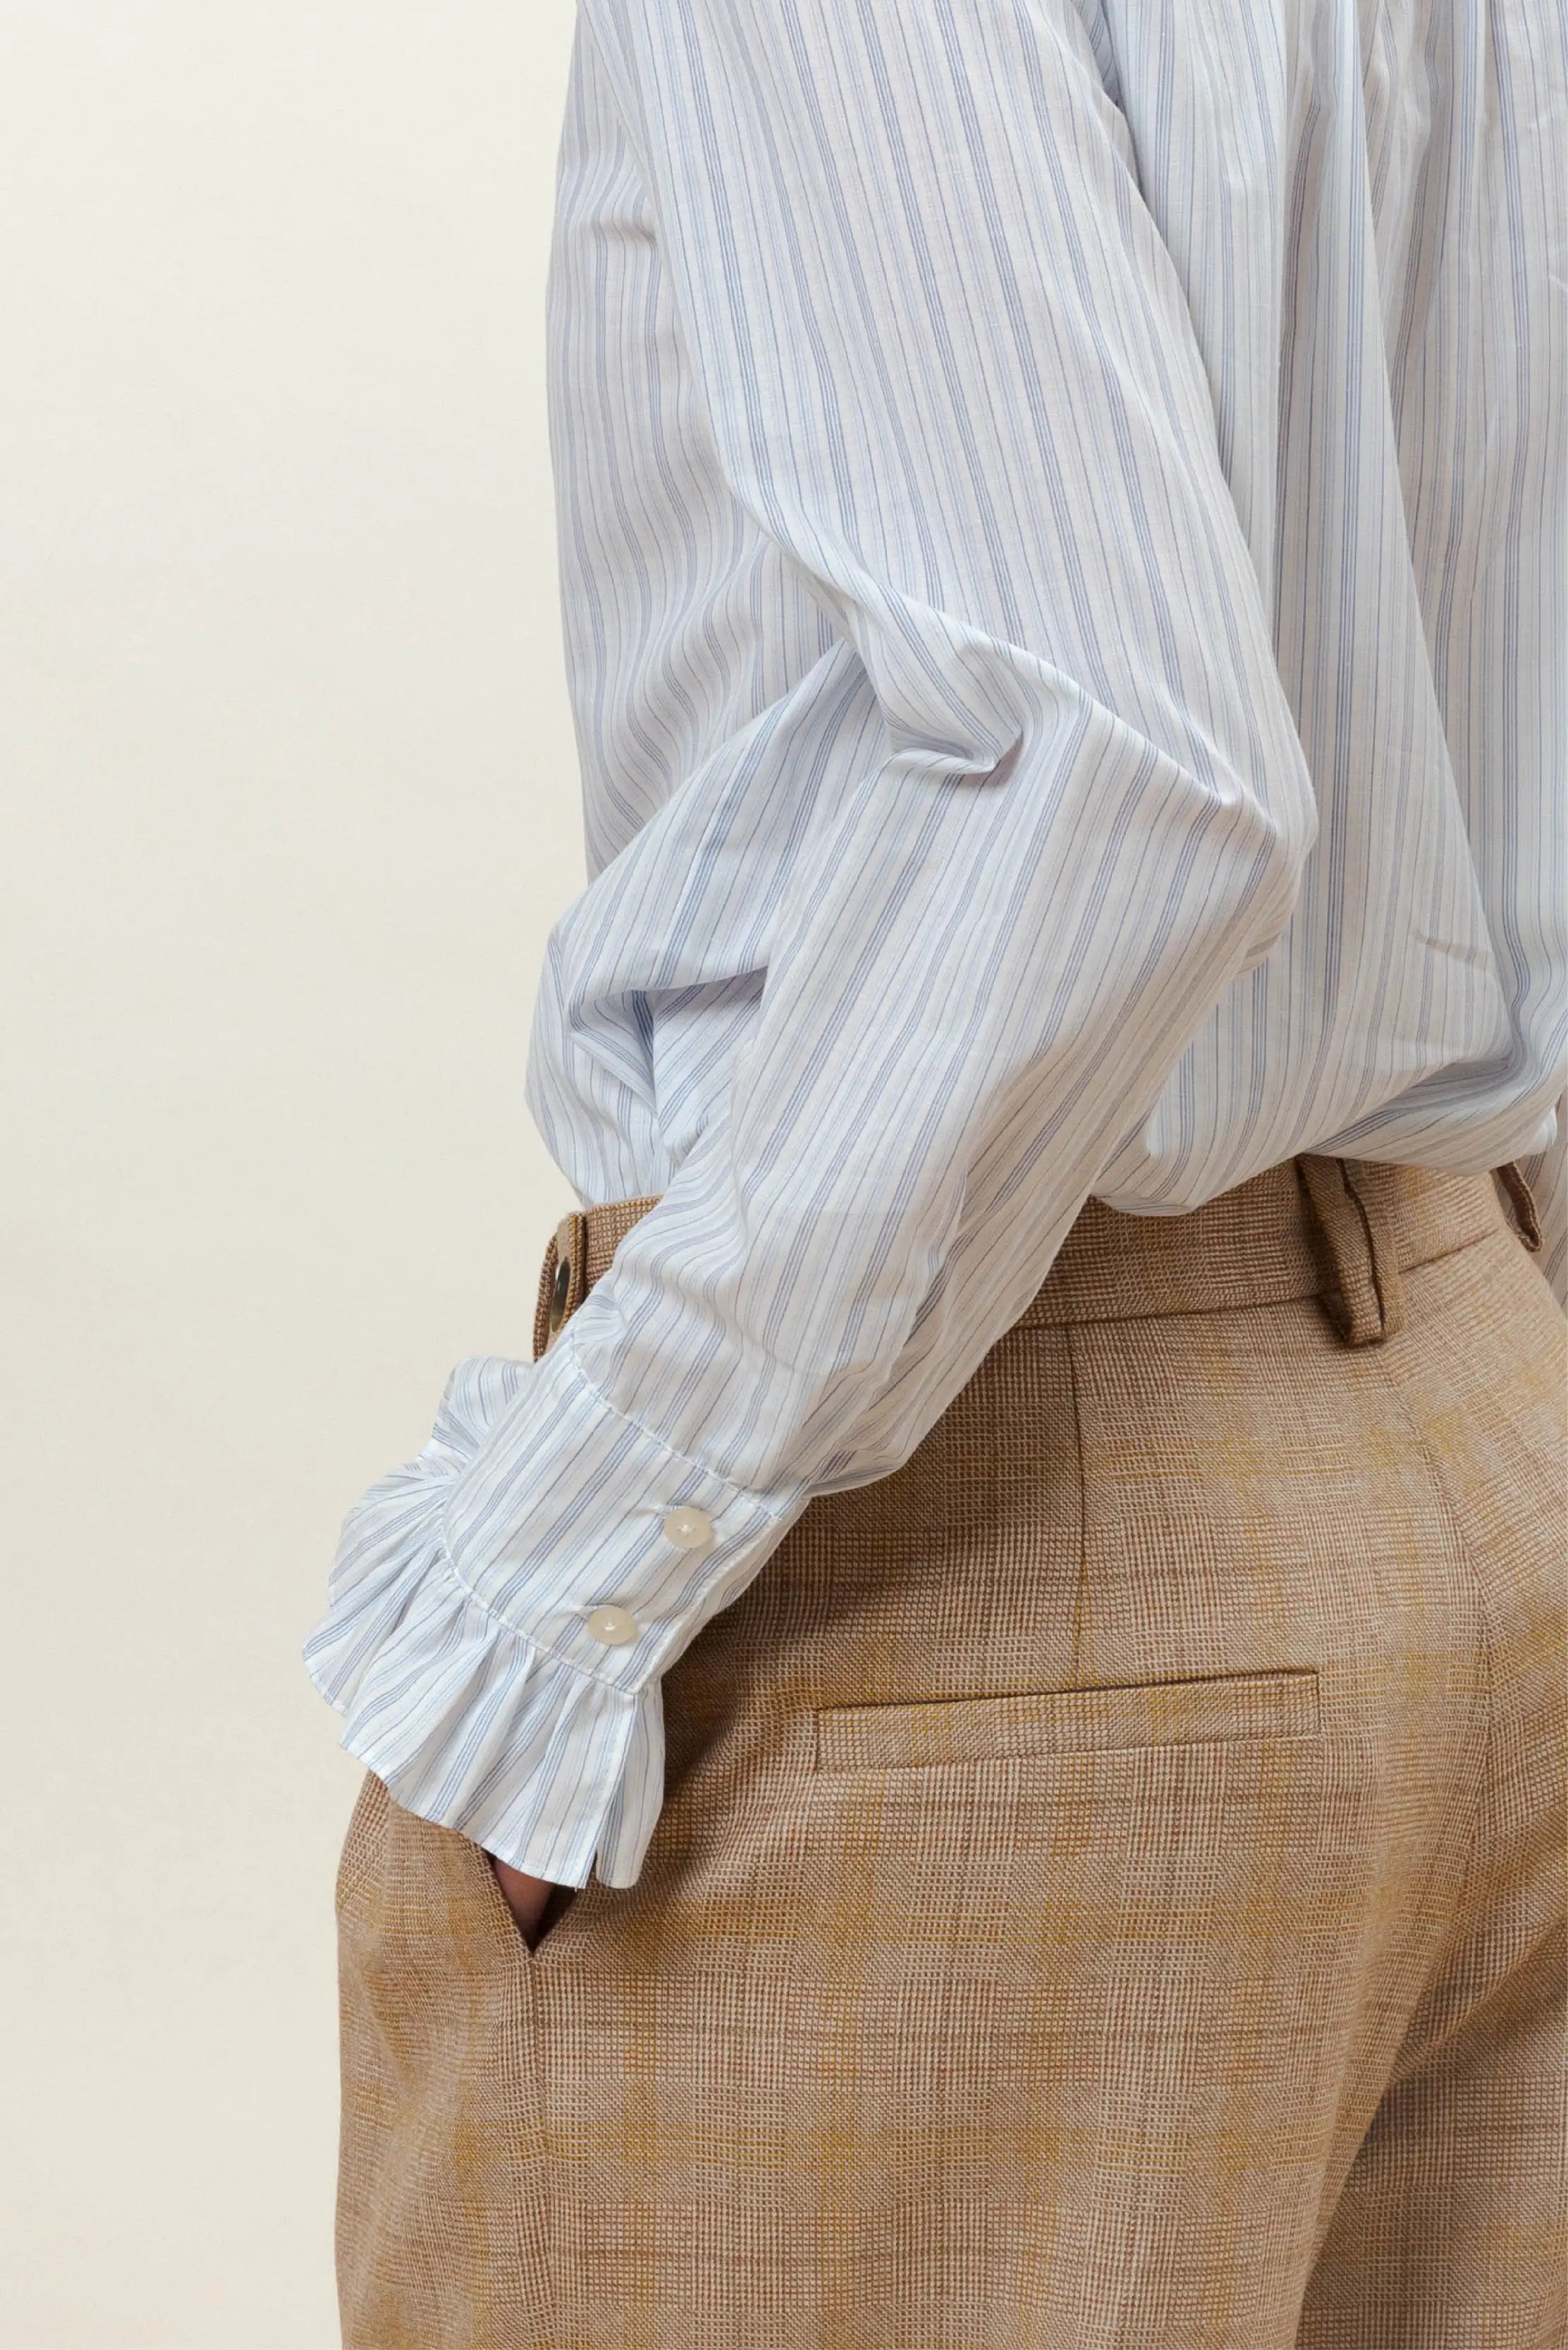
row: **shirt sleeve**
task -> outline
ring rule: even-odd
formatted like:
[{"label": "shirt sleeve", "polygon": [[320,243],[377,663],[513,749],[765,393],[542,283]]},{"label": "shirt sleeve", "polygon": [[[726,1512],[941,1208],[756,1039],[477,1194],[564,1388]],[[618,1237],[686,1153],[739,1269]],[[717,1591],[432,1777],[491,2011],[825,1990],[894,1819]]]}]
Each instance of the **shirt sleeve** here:
[{"label": "shirt sleeve", "polygon": [[[1259,964],[1287,924],[1316,823],[1309,775],[1276,665],[1262,588],[1220,462],[1214,400],[1175,265],[1140,198],[1129,135],[1074,0],[588,0],[579,21],[622,110],[707,428],[730,491],[833,619],[836,664],[869,684],[881,722],[876,754],[845,787],[816,795],[768,931],[764,983],[726,1099],[543,1361],[471,1360],[455,1370],[431,1446],[350,1511],[308,1665],[358,1754],[404,1804],[558,1882],[634,1882],[662,1802],[661,1673],[750,1581],[812,1497],[898,1467],[1028,1300],[1095,1183],[1222,993]],[[626,1638],[597,1638],[588,1617],[611,1604]],[[680,895],[680,827],[670,827],[671,904]]]}]

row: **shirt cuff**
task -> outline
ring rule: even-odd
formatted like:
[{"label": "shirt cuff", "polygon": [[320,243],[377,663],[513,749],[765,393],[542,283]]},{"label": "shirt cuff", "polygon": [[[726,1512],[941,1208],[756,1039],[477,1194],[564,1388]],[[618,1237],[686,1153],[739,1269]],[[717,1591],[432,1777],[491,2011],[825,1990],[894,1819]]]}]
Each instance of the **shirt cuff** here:
[{"label": "shirt cuff", "polygon": [[659,1675],[752,1579],[809,1499],[805,1487],[763,1495],[729,1484],[616,1409],[579,1370],[570,1324],[539,1363],[472,1357],[453,1369],[431,1440],[417,1458],[373,1485],[348,1513],[330,1578],[327,1612],[305,1643],[305,1664],[317,1688],[346,1719],[341,1744],[375,1773],[404,1808],[463,1833],[519,1868],[558,1883],[582,1886],[597,1856],[599,1879],[615,1887],[635,1883],[662,1803],[663,1730]]}]

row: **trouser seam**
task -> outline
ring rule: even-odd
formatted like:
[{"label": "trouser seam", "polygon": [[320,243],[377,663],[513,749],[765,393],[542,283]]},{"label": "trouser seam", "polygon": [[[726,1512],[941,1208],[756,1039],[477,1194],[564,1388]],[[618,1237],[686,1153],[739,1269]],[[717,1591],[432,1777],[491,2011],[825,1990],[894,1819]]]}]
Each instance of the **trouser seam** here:
[{"label": "trouser seam", "polygon": [[1072,1685],[1079,1686],[1083,1672],[1083,1648],[1088,1596],[1088,1486],[1077,1349],[1074,1326],[1070,1325],[1064,1327],[1077,1470],[1078,1533],[1078,1560],[1074,1607],[1070,1678]]},{"label": "trouser seam", "polygon": [[[1483,1681],[1484,1726],[1480,1760],[1462,1831],[1467,1839],[1465,1860],[1447,1924],[1411,2002],[1401,2036],[1379,2085],[1364,2128],[1340,2170],[1332,2199],[1320,2205],[1309,2269],[1315,2268],[1332,2230],[1334,2216],[1363,2148],[1390,2093],[1431,2055],[1441,2043],[1430,2039],[1414,2054],[1411,2043],[1417,2017],[1449,1961],[1466,1916],[1480,1854],[1479,1825],[1492,1767],[1496,1717],[1495,1662],[1482,1582],[1431,1449],[1383,1353],[1377,1354],[1378,1371],[1427,1467],[1434,1495],[1476,1594]],[[1426,1898],[1444,1846],[1438,1844],[1428,1862],[1416,1906]]]},{"label": "trouser seam", "polygon": [[[1101,1314],[1082,1310],[1054,1317],[1032,1315],[1029,1308],[1002,1336],[1028,1336],[1040,1332],[1134,1324],[1148,1324],[1199,1317],[1275,1312],[1289,1305],[1318,1303],[1323,1294],[1321,1288],[1303,1289],[1283,1295],[1241,1299],[1231,1304],[1214,1305],[1138,1306],[1130,1311]],[[1402,1273],[1414,1273],[1432,1264],[1447,1262],[1469,1249],[1488,1245],[1500,1237],[1514,1242],[1511,1229],[1501,1223],[1493,1230],[1477,1234],[1439,1252],[1398,1266]]]},{"label": "trouser seam", "polygon": [[[1426,1464],[1433,1490],[1475,1594],[1483,1678],[1484,1734],[1473,1795],[1468,1810],[1465,1832],[1469,1838],[1464,1870],[1455,1896],[1449,1927],[1422,1989],[1423,1997],[1445,1967],[1462,1925],[1481,1849],[1478,1823],[1493,1772],[1498,1720],[1496,1659],[1490,1610],[1483,1579],[1465,1536],[1438,1461],[1386,1357],[1379,1357],[1380,1373]],[[1415,2064],[1402,2064],[1408,2043],[1408,2030],[1384,2087],[1384,2094],[1415,2069]],[[1432,2054],[1438,2043],[1434,2042],[1421,2051],[1421,2062]]]}]

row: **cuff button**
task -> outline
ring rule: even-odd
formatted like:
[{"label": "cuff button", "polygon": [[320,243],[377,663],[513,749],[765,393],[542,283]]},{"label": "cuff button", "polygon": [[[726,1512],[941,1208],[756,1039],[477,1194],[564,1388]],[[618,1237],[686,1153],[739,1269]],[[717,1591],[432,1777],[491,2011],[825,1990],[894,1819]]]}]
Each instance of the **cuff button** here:
[{"label": "cuff button", "polygon": [[669,1512],[662,1519],[662,1531],[666,1538],[678,1548],[693,1552],[706,1549],[713,1541],[714,1530],[711,1519],[702,1510],[691,1506],[685,1506]]},{"label": "cuff button", "polygon": [[639,1628],[636,1620],[625,1607],[610,1605],[594,1608],[587,1617],[587,1628],[591,1636],[601,1644],[611,1647],[626,1645],[637,1638]]}]

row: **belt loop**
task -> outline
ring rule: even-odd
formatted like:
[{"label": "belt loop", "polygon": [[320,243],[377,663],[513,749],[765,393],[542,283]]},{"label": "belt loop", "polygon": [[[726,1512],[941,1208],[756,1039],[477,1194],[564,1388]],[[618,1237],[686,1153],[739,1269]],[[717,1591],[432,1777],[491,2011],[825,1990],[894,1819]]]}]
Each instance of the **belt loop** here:
[{"label": "belt loop", "polygon": [[541,1275],[534,1328],[534,1359],[541,1357],[610,1264],[622,1239],[659,1201],[656,1193],[595,1205],[563,1217],[547,1248]]},{"label": "belt loop", "polygon": [[534,1359],[541,1358],[587,1292],[587,1218],[577,1211],[562,1219],[547,1248],[541,1276],[534,1331]]},{"label": "belt loop", "polygon": [[1391,1228],[1359,1172],[1357,1162],[1318,1155],[1302,1155],[1295,1163],[1318,1238],[1324,1285],[1320,1296],[1324,1311],[1344,1343],[1352,1347],[1379,1343],[1403,1327],[1405,1301]]},{"label": "belt loop", "polygon": [[1519,1162],[1508,1162],[1493,1170],[1512,1204],[1516,1230],[1522,1245],[1530,1253],[1538,1253],[1543,1243],[1538,1211],[1531,1187]]}]

